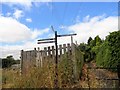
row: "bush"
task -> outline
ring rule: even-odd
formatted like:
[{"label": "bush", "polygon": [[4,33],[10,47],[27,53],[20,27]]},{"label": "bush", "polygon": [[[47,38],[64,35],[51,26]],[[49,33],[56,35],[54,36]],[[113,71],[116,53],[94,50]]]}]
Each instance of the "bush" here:
[{"label": "bush", "polygon": [[99,48],[96,58],[97,65],[105,67],[115,67],[119,64],[117,63],[120,62],[120,31],[117,31],[110,33],[110,36],[109,34],[104,42]]}]

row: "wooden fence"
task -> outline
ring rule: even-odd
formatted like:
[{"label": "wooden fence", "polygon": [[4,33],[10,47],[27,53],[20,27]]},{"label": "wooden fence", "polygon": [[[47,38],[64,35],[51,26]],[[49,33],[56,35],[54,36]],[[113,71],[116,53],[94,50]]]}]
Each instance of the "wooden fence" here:
[{"label": "wooden fence", "polygon": [[[43,47],[45,48],[42,50],[39,48],[36,49],[35,47],[34,50],[28,51],[23,51],[22,49],[21,54],[21,70],[23,73],[27,73],[29,70],[31,68],[35,66],[36,67],[42,67],[46,64],[43,63],[47,61],[45,60],[55,63],[55,57],[56,53],[55,50],[56,50],[54,46],[49,47],[51,46],[47,47]],[[59,61],[64,60],[63,57],[67,55],[67,59],[72,61],[69,62],[73,64],[73,65],[72,68],[73,66],[73,71],[75,79],[73,80],[77,80],[79,79],[81,75],[82,69],[84,63],[84,59],[83,54],[75,44],[69,45],[71,44],[65,44],[61,45],[58,45],[58,62],[61,62]]]},{"label": "wooden fence", "polygon": [[[37,50],[35,47],[34,50],[26,51],[21,50],[21,59],[22,71],[26,70],[24,69],[27,68],[31,68],[28,66],[35,66],[40,67],[38,66],[42,67],[44,61],[48,59],[48,60],[52,60],[54,63],[55,53],[56,55],[55,51],[55,47],[53,46],[49,47],[51,46],[47,47],[44,47],[44,50],[41,50],[38,46]],[[66,52],[70,57],[72,54],[72,49],[70,44],[62,44],[64,45],[59,45],[58,48],[58,58],[59,56],[58,60],[60,60],[61,55],[65,54]]]}]

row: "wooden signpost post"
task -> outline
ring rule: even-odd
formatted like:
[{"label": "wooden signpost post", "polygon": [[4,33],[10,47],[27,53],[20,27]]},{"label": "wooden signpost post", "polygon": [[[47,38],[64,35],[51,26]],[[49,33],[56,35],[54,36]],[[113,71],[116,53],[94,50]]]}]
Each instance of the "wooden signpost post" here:
[{"label": "wooden signpost post", "polygon": [[[56,33],[58,32],[54,30],[53,26],[51,26],[52,30],[55,34],[55,38],[43,39],[38,40],[38,44],[49,43],[55,43],[56,56],[55,59],[55,83],[54,81],[55,86],[53,87],[58,88],[59,88],[58,85],[58,51],[57,38],[58,37],[71,36],[72,38],[73,35],[77,35],[75,34],[71,34],[59,35]],[[72,42],[73,42],[73,41],[72,40]]]}]

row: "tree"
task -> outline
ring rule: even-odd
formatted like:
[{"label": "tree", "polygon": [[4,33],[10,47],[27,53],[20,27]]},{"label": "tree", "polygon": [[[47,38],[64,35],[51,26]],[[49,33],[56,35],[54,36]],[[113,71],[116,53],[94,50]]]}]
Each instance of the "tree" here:
[{"label": "tree", "polygon": [[100,39],[99,35],[97,35],[94,40],[95,40],[95,46],[100,45],[102,42],[101,37]]},{"label": "tree", "polygon": [[115,67],[118,63],[119,61],[120,63],[120,31],[116,31],[111,33],[110,34],[107,38],[108,44],[108,45],[110,48],[111,57],[111,61],[110,61],[113,65],[113,62]]},{"label": "tree", "polygon": [[93,39],[90,37],[89,36],[88,43],[87,41],[88,45],[90,45],[90,44]]},{"label": "tree", "polygon": [[106,67],[115,67],[119,64],[117,63],[120,62],[120,31],[117,31],[110,33],[110,35],[108,35],[106,39],[102,45],[100,46],[99,51],[96,57],[97,66],[98,65],[100,65]]},{"label": "tree", "polygon": [[78,46],[80,50],[80,51],[84,53],[84,61],[88,62],[92,60],[91,55],[91,49],[89,45],[82,43],[81,42],[79,46]]},{"label": "tree", "polygon": [[14,64],[16,64],[16,62],[13,57],[14,56],[7,56],[7,57],[2,59],[2,68],[7,68]]}]

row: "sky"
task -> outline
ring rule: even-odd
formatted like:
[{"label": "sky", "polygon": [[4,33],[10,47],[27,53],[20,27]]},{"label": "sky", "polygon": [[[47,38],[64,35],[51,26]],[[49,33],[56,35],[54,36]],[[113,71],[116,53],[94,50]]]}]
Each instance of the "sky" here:
[{"label": "sky", "polygon": [[[58,34],[66,34],[75,33],[78,35],[74,36],[74,42],[81,43],[86,43],[89,37],[90,37],[94,38],[97,34],[98,35],[103,39],[111,32],[119,30],[118,29],[118,3],[116,2],[21,2],[18,1],[14,2],[1,2],[0,5],[0,54],[0,58],[5,57],[8,55],[12,55],[16,58],[20,58],[20,50],[31,50],[35,48],[33,47],[38,47],[42,48],[46,46],[52,45],[54,44],[37,44],[37,40],[39,39],[48,38],[54,37],[54,33],[51,28],[51,24],[54,28],[54,30],[58,32]],[[58,44],[70,43],[70,37],[65,37],[63,38],[58,38]]]}]

